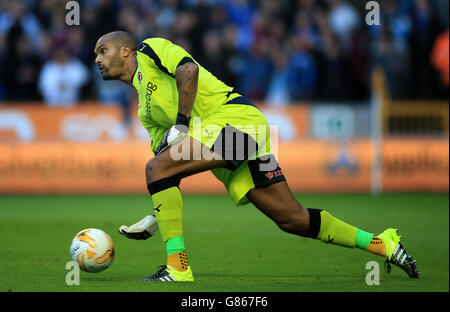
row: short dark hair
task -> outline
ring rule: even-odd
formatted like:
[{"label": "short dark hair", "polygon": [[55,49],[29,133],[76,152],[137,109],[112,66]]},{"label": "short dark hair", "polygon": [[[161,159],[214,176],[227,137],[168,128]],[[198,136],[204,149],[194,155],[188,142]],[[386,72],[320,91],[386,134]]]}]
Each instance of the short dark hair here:
[{"label": "short dark hair", "polygon": [[137,51],[137,44],[136,42],[128,32],[122,31],[116,31],[103,35],[109,37],[109,40],[118,43],[118,46],[121,47],[125,45],[127,45],[131,48],[133,52]]}]

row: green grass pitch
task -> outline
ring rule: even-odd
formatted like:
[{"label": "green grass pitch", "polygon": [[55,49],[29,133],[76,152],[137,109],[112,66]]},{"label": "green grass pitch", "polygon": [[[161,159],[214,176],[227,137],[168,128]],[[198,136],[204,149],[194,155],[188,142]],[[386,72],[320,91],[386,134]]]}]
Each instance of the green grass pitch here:
[{"label": "green grass pitch", "polygon": [[[383,258],[358,250],[340,247],[287,234],[278,229],[276,225],[251,205],[236,208],[226,195],[184,195],[184,231],[189,260],[196,279],[194,283],[141,283],[140,279],[155,272],[158,266],[166,262],[165,250],[159,232],[147,241],[130,241],[116,232],[121,224],[130,225],[151,212],[152,202],[150,197],[145,195],[35,196],[0,196],[0,292],[14,291],[31,292],[109,291],[132,292],[136,291],[165,292],[179,291],[188,292],[326,292],[346,291],[421,292],[449,291],[449,194],[387,194],[375,197],[367,194],[310,194],[296,196],[304,206],[325,209],[337,217],[366,231],[379,233],[389,226],[399,228],[405,248],[416,258],[421,275],[420,279],[411,279],[397,267],[393,267],[391,275],[383,271]],[[115,244],[116,256],[111,267],[100,273],[81,272],[80,286],[67,286],[64,279],[69,271],[64,268],[70,258],[69,249],[73,236],[82,229],[91,227],[99,228],[109,233]],[[365,267],[368,261],[378,261],[380,269],[380,285],[366,286],[365,277],[369,271]]]}]

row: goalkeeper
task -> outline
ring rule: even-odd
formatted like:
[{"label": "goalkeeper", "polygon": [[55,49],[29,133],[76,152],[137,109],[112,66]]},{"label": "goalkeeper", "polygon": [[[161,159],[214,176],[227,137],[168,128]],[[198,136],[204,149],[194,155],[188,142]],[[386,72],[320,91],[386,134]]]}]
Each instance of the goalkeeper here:
[{"label": "goalkeeper", "polygon": [[390,262],[400,267],[411,277],[419,277],[415,262],[405,250],[395,229],[388,229],[378,235],[363,231],[336,218],[325,210],[305,208],[294,198],[271,150],[268,124],[262,112],[235,90],[216,78],[199,64],[182,48],[162,38],[148,38],[138,46],[127,32],[117,31],[102,36],[96,43],[95,50],[97,64],[104,80],[120,80],[135,88],[139,97],[138,116],[152,139],[151,148],[155,155],[145,166],[146,183],[154,205],[153,212],[134,225],[120,227],[119,232],[131,239],[146,239],[159,229],[167,250],[167,263],[151,276],[145,277],[144,281],[193,281],[194,277],[187,257],[183,234],[182,217],[183,202],[179,187],[182,178],[204,171],[210,170],[223,184],[236,205],[242,205],[250,202],[280,227],[285,232],[351,248],[356,247],[384,257],[390,270]]}]

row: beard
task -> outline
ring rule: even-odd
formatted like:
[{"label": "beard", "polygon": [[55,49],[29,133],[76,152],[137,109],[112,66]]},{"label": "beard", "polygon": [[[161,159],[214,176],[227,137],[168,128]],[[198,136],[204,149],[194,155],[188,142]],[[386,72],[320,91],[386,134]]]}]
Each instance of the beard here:
[{"label": "beard", "polygon": [[[103,81],[104,80],[117,80],[120,78],[121,74],[121,70],[120,69],[124,67],[124,62],[119,56],[115,56],[117,57],[112,58],[110,64],[107,66],[103,65],[103,71],[101,72]],[[119,70],[116,70],[118,74],[115,75],[111,74],[111,69],[115,69],[115,68]]]},{"label": "beard", "polygon": [[120,76],[114,76],[110,75],[108,71],[104,71],[106,70],[104,69],[102,74],[102,78],[104,81],[111,80],[118,80]]},{"label": "beard", "polygon": [[105,67],[104,66],[102,72],[101,70],[102,79],[105,80],[113,80],[113,79],[109,74],[109,70]]}]

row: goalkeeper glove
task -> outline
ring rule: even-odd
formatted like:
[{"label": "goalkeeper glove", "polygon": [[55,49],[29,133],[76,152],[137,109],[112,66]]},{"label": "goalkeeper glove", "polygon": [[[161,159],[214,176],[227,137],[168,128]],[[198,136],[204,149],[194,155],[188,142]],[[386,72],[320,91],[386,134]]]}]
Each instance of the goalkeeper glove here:
[{"label": "goalkeeper glove", "polygon": [[135,224],[128,227],[129,226],[122,225],[119,229],[119,233],[131,239],[142,240],[148,239],[150,237],[158,230],[158,225],[156,219],[154,215],[148,215],[141,220]]},{"label": "goalkeeper glove", "polygon": [[189,123],[190,119],[184,115],[178,113],[177,117],[176,124],[168,129],[164,135],[162,140],[155,151],[155,155],[157,155],[167,148],[169,146],[181,140],[185,136],[186,136],[189,130]]}]

